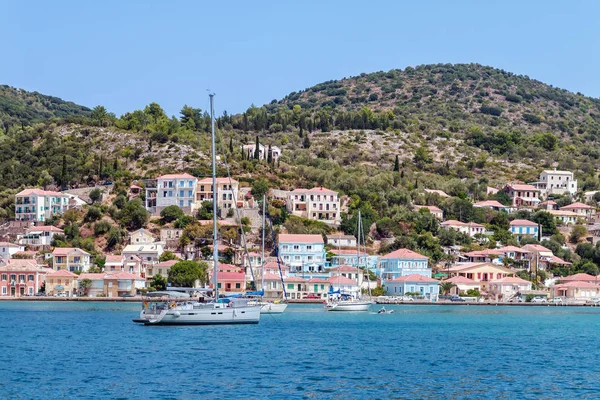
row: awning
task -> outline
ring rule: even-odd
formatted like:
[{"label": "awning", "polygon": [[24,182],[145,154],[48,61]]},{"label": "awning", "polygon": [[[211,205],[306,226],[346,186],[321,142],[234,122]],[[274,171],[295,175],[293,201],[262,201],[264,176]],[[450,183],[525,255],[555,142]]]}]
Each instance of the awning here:
[{"label": "awning", "polygon": [[528,202],[539,203],[541,200],[537,198],[527,197],[518,197],[517,199]]}]

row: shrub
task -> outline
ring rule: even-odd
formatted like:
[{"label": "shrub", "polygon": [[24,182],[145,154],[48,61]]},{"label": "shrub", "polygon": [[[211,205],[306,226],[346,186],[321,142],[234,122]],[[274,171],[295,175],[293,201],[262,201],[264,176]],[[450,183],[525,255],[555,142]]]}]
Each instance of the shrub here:
[{"label": "shrub", "polygon": [[108,221],[102,220],[97,222],[94,226],[94,232],[97,237],[106,233],[110,230],[111,226],[111,225]]}]

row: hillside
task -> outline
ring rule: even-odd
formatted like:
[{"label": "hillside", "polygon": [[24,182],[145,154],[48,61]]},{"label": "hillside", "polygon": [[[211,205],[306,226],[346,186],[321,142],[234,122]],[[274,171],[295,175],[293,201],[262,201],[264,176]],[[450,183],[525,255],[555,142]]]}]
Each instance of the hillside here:
[{"label": "hillside", "polygon": [[37,122],[49,119],[53,117],[62,118],[66,118],[72,116],[78,116],[89,117],[91,111],[89,108],[51,96],[45,95],[35,92],[30,92],[5,85],[0,85],[0,121],[5,128],[10,124],[19,123],[29,124],[33,122]]}]

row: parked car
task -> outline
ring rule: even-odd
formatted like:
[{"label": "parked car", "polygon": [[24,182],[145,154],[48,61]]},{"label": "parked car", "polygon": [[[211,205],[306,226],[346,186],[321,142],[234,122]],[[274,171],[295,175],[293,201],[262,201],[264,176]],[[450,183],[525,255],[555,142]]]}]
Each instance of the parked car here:
[{"label": "parked car", "polygon": [[452,295],[454,296],[451,296],[450,300],[453,302],[463,302],[467,301],[463,298],[457,295]]},{"label": "parked car", "polygon": [[531,300],[532,303],[545,303],[548,301],[545,298],[541,297],[536,297]]},{"label": "parked car", "polygon": [[550,301],[555,304],[559,304],[567,301],[566,300],[566,299],[562,297],[555,297]]},{"label": "parked car", "polygon": [[442,300],[450,300],[452,296],[450,295],[441,295],[437,297],[439,298],[437,299]]},{"label": "parked car", "polygon": [[122,297],[131,298],[136,296],[130,293],[126,293],[121,296]]},{"label": "parked car", "polygon": [[320,299],[321,297],[319,295],[311,293],[311,294],[306,295],[304,298],[305,299]]},{"label": "parked car", "polygon": [[409,296],[402,296],[401,299],[401,301],[409,302],[413,302],[414,300],[414,298]]},{"label": "parked car", "polygon": [[67,297],[67,293],[65,292],[59,292],[55,294],[54,297]]},{"label": "parked car", "polygon": [[43,292],[37,292],[34,296],[38,297],[42,296],[46,296],[47,295]]}]

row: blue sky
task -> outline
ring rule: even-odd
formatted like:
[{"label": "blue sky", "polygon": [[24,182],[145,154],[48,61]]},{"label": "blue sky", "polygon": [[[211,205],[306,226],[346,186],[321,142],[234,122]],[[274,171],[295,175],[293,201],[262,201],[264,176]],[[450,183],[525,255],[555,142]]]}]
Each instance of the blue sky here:
[{"label": "blue sky", "polygon": [[323,81],[370,72],[423,64],[477,62],[531,77],[556,86],[600,98],[600,82],[597,78],[600,55],[598,50],[600,2],[586,1],[351,1],[150,1],[5,1],[0,1],[0,30],[2,57],[0,64],[0,83],[55,96],[91,107],[100,103],[118,115],[140,108],[153,101],[158,102],[171,115],[177,115],[184,104],[207,109],[207,88],[217,93],[216,102],[218,112],[240,113],[253,103],[259,105]]}]

